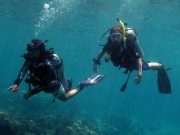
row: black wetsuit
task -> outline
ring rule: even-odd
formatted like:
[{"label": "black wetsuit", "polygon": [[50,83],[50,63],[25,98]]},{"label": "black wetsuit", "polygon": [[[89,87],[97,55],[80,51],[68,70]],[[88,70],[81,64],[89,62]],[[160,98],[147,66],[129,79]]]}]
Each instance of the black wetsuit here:
[{"label": "black wetsuit", "polygon": [[[135,34],[134,30],[130,29],[129,28],[126,32],[127,40],[126,39],[126,44],[123,44],[123,40],[120,44],[113,44],[110,39],[108,41],[104,47],[102,51],[107,53],[111,56],[111,60],[114,65],[114,66],[126,68],[130,70],[138,69],[137,68],[137,59],[142,58],[143,58],[143,53]],[[143,60],[143,67],[148,64],[146,64]]]},{"label": "black wetsuit", "polygon": [[31,95],[37,94],[38,93],[43,90],[43,91],[48,92],[53,92],[58,90],[62,83],[63,84],[65,80],[65,78],[63,68],[63,63],[61,59],[55,54],[52,54],[52,56],[48,58],[44,58],[40,60],[36,61],[34,61],[27,59],[26,60],[23,65],[16,80],[13,83],[19,85],[25,76],[26,74],[27,76],[26,82],[33,85],[34,87],[35,88],[31,90]]}]

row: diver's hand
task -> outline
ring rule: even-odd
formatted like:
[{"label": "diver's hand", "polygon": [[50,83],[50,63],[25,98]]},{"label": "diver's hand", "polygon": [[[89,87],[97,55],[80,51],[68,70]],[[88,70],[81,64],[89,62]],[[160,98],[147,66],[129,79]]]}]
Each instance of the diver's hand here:
[{"label": "diver's hand", "polygon": [[19,89],[17,84],[15,84],[11,86],[7,89],[10,90],[12,92],[17,92]]},{"label": "diver's hand", "polygon": [[142,78],[142,74],[138,74],[135,78],[135,83],[138,84],[141,82]]},{"label": "diver's hand", "polygon": [[25,92],[23,98],[24,96],[24,99],[28,100],[31,96],[31,91],[27,90],[29,91]]}]

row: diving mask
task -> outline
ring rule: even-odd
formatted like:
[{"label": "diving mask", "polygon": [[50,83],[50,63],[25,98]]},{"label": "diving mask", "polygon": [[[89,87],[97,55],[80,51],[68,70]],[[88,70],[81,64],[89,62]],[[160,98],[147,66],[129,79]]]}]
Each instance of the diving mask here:
[{"label": "diving mask", "polygon": [[112,32],[109,36],[109,38],[112,42],[118,44],[116,43],[121,43],[123,38],[123,34],[117,31],[116,32]]}]

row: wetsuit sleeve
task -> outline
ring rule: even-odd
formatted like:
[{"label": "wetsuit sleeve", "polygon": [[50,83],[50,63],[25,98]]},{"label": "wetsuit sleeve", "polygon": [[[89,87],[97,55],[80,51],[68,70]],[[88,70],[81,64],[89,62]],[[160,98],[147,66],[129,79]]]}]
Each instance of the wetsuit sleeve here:
[{"label": "wetsuit sleeve", "polygon": [[104,53],[108,51],[109,44],[107,42],[102,49],[102,53],[103,51]]},{"label": "wetsuit sleeve", "polygon": [[133,29],[129,28],[127,31],[127,38],[130,43],[130,45],[134,52],[136,58],[138,59],[139,58],[143,58],[144,56],[142,49],[137,38],[137,32]]},{"label": "wetsuit sleeve", "polygon": [[103,56],[108,50],[108,43],[106,43],[99,53],[97,59],[97,61],[101,62],[100,61],[100,60]]},{"label": "wetsuit sleeve", "polygon": [[28,70],[28,66],[29,62],[25,61],[19,73],[17,78],[14,82],[14,84],[15,84],[19,85],[23,79]]},{"label": "wetsuit sleeve", "polygon": [[139,42],[135,36],[134,45],[134,49],[137,60],[139,58],[143,58],[144,56],[142,49],[139,43]]}]

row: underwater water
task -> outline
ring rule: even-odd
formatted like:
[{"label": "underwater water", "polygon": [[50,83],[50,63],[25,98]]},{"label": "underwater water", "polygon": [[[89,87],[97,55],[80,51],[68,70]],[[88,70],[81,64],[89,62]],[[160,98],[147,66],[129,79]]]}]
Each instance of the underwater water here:
[{"label": "underwater water", "polygon": [[[180,0],[113,0],[109,1],[101,0],[41,0],[35,1],[19,0],[0,0],[0,14],[1,18],[0,25],[0,59],[1,63],[0,72],[0,87],[1,91],[0,98],[0,135],[8,134],[35,135],[83,135],[87,134],[92,135],[180,135],[180,106],[179,101],[180,95],[179,66],[180,68],[179,58],[180,46],[179,48],[180,37]],[[97,56],[98,52],[102,47],[98,44],[105,44],[106,38],[99,41],[100,36],[108,29],[117,23],[116,16],[119,16],[123,22],[127,22],[129,27],[138,29],[138,38],[145,55],[145,60],[163,62],[165,66],[173,69],[167,72],[171,80],[172,90],[172,94],[167,95],[158,93],[157,80],[157,73],[154,71],[143,71],[143,81],[138,85],[134,85],[134,78],[137,72],[132,73],[127,89],[124,93],[120,92],[120,88],[125,81],[126,77],[123,73],[123,70],[119,70],[110,63],[106,64],[102,59],[102,64],[99,68],[100,72],[106,74],[106,78],[101,83],[96,86],[87,88],[67,102],[62,102],[57,99],[55,103],[51,103],[53,96],[42,92],[27,101],[23,99],[23,94],[29,87],[23,82],[20,86],[20,90],[15,93],[10,93],[7,89],[15,80],[24,61],[21,55],[25,53],[26,49],[26,45],[32,38],[48,39],[47,47],[53,47],[64,61],[65,72],[67,77],[73,79],[73,87],[75,88],[81,80],[93,73],[92,64],[92,59]]]}]

